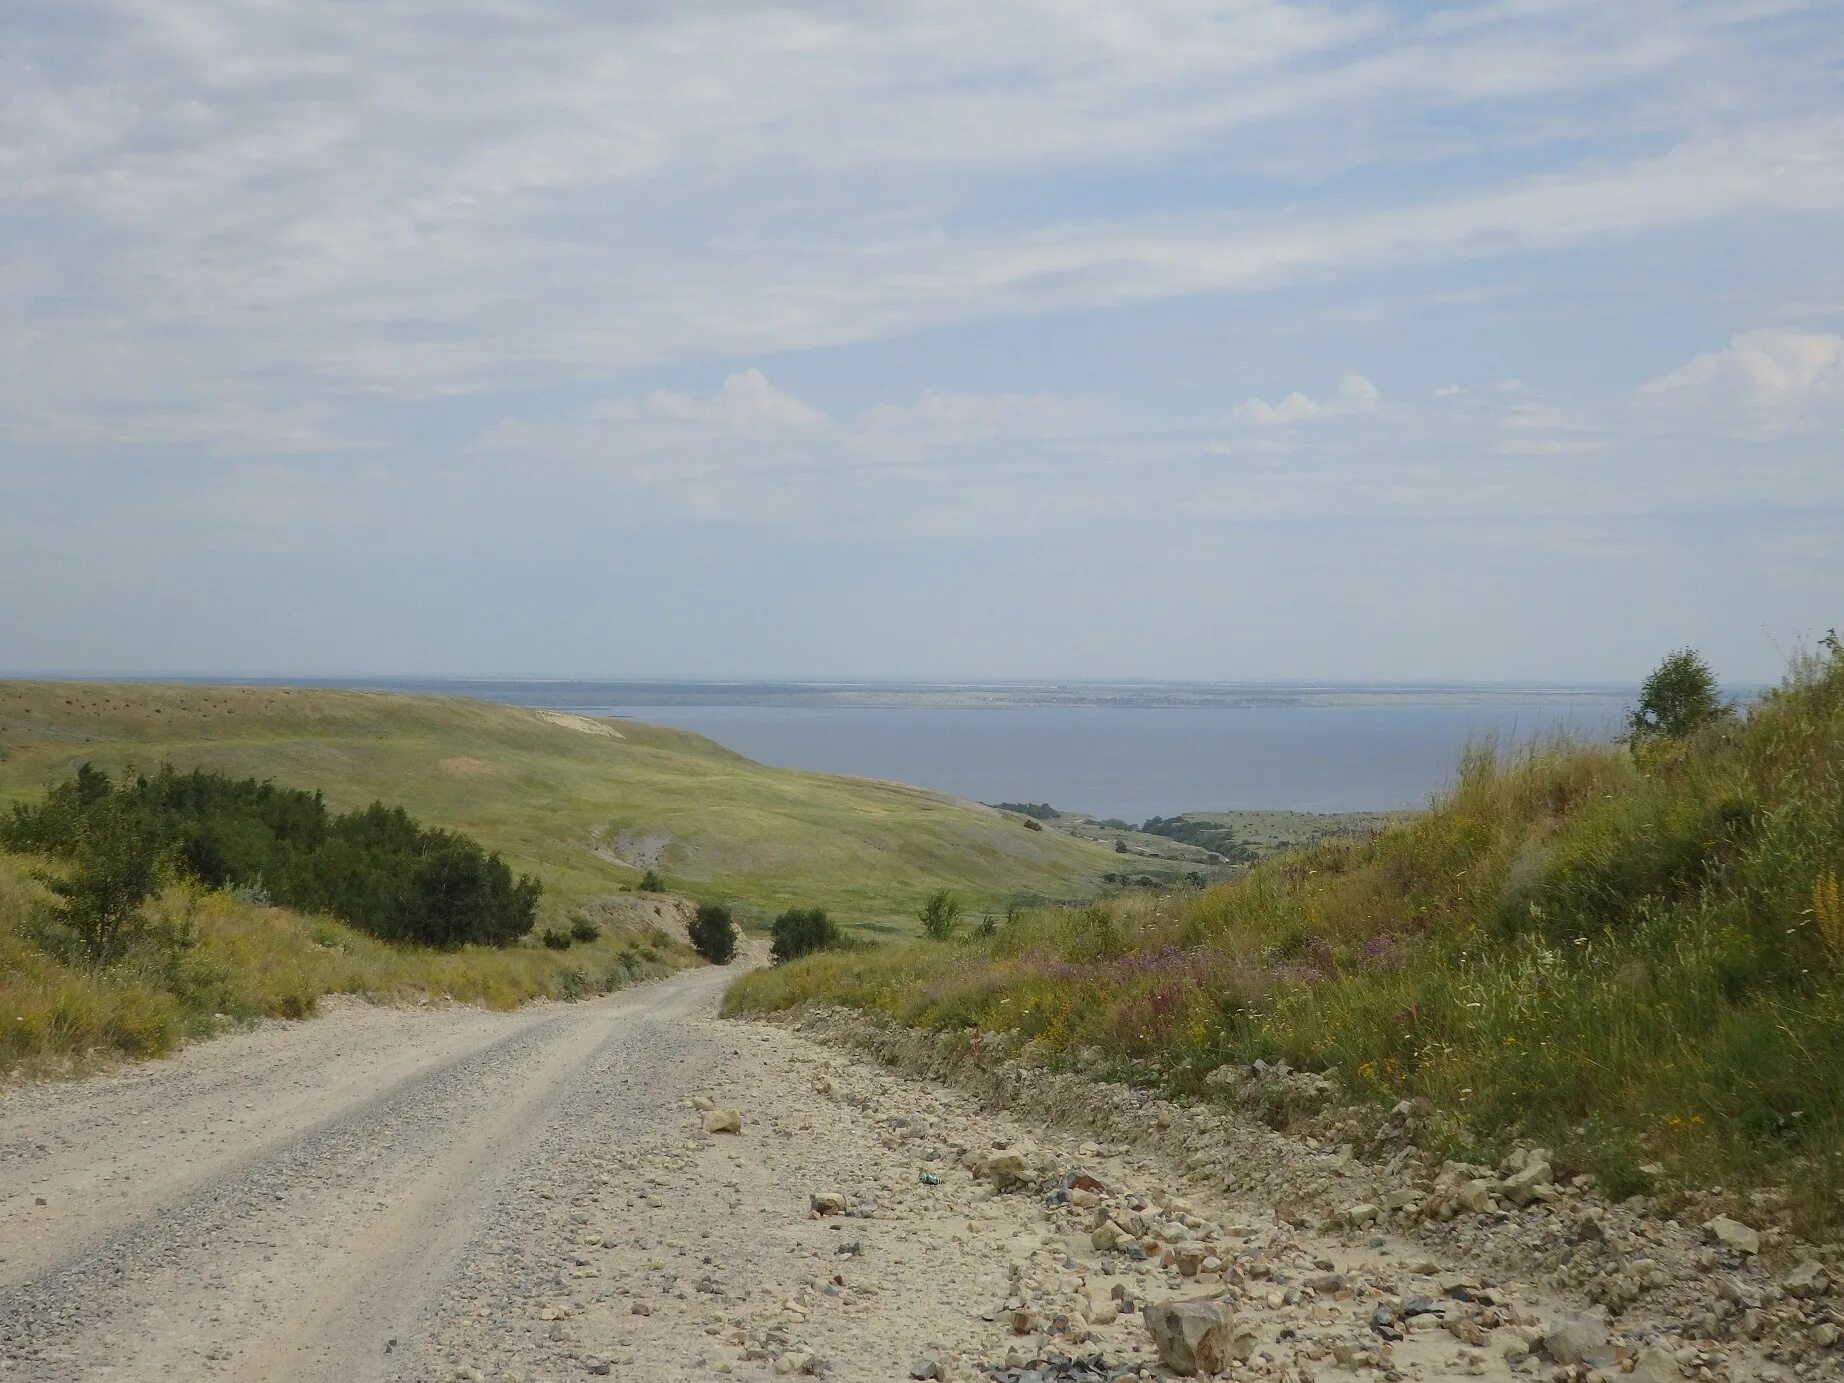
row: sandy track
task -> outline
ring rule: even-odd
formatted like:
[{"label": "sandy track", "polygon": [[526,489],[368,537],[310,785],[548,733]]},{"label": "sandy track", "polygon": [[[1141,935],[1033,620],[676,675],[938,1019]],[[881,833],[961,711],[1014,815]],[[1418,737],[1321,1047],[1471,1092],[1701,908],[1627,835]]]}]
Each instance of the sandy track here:
[{"label": "sandy track", "polygon": [[[1262,1378],[1315,1378],[1342,1355],[1402,1378],[1513,1377],[1502,1355],[1516,1325],[1568,1309],[1530,1289],[1499,1286],[1470,1347],[1440,1328],[1384,1346],[1369,1325],[1378,1302],[1442,1290],[1437,1277],[1463,1265],[1425,1262],[1411,1246],[1373,1234],[1310,1236],[1277,1219],[1271,1206],[1213,1205],[1181,1199],[1177,1168],[988,1114],[954,1091],[907,1078],[781,1027],[721,1022],[714,1009],[729,972],[703,969],[591,1003],[535,1006],[515,1014],[337,1005],[324,1018],[221,1039],[110,1078],[9,1092],[0,1104],[0,1375],[52,1382],[79,1379],[509,1380],[774,1378],[811,1370],[843,1383],[908,1377],[917,1363],[959,1381],[1019,1350],[1105,1351],[1111,1363],[1151,1367],[1151,1346],[1133,1304],[1200,1290],[1172,1268],[1097,1251],[1088,1240],[1093,1212],[1032,1194],[998,1194],[966,1165],[998,1144],[1026,1145],[1045,1166],[1093,1171],[1123,1199],[1197,1224],[1233,1264],[1214,1291],[1233,1290],[1263,1352],[1251,1365]],[[704,1094],[743,1112],[741,1136],[703,1136],[690,1102]],[[812,1193],[838,1192],[850,1214],[810,1215]],[[1287,1288],[1336,1272],[1337,1287]]]}]

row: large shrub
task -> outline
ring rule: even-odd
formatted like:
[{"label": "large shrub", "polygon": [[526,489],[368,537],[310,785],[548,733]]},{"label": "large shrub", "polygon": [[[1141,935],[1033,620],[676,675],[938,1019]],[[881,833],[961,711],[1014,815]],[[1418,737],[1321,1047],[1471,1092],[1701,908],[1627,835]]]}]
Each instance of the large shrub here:
[{"label": "large shrub", "polygon": [[319,794],[197,770],[181,775],[169,767],[116,784],[87,764],[74,779],[52,788],[41,803],[15,806],[11,818],[0,823],[0,844],[70,859],[79,869],[70,882],[94,893],[102,884],[77,883],[96,860],[97,840],[109,839],[113,869],[145,871],[166,860],[178,874],[215,888],[238,888],[300,910],[329,913],[381,938],[447,948],[469,943],[506,945],[531,931],[541,887],[531,876],[516,877],[500,858],[459,833],[422,827],[401,809],[375,803],[361,811],[331,814]]},{"label": "large shrub", "polygon": [[137,816],[122,805],[105,797],[73,821],[67,856],[72,867],[63,874],[41,873],[38,878],[59,900],[52,910],[53,920],[61,935],[58,951],[66,940],[88,960],[101,962],[115,959],[146,930],[146,921],[139,909],[160,888],[161,862]]},{"label": "large shrub", "polygon": [[924,932],[930,939],[942,941],[950,940],[959,928],[963,917],[963,906],[948,889],[939,889],[929,895],[919,911],[918,918]]},{"label": "large shrub", "polygon": [[789,909],[777,917],[772,925],[771,960],[779,964],[813,952],[830,948],[840,944],[841,934],[824,909]]},{"label": "large shrub", "polygon": [[694,950],[712,964],[728,964],[734,956],[737,943],[736,928],[729,908],[720,903],[704,903],[699,905],[689,929],[689,938]]},{"label": "large shrub", "polygon": [[1628,727],[1632,742],[1638,746],[1657,739],[1679,740],[1708,724],[1730,717],[1733,708],[1719,696],[1714,675],[1697,651],[1687,648],[1670,653],[1644,681],[1638,706],[1628,714]]}]

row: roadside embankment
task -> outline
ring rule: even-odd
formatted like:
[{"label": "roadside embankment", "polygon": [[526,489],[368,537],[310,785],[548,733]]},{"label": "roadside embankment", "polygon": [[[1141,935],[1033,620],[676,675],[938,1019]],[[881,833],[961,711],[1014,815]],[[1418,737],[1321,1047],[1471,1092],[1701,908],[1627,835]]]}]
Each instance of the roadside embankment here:
[{"label": "roadside embankment", "polygon": [[[1558,1184],[1589,1176],[1599,1195],[1693,1213],[1716,1195],[1757,1225],[1824,1236],[1844,1212],[1844,782],[1844,655],[1833,646],[1739,716],[1635,756],[1623,747],[1551,744],[1503,754],[1485,746],[1466,757],[1452,789],[1428,811],[1361,841],[1338,841],[1260,862],[1247,876],[1201,892],[1127,897],[1028,914],[983,936],[820,955],[745,979],[728,997],[734,1013],[841,1004],[920,1029],[1016,1041],[1044,1067],[1089,1070],[1193,1099],[1222,1094],[1225,1081],[1275,1126],[1362,1144],[1382,1139],[1398,1106],[1416,1110],[1418,1146],[1430,1161],[1496,1166],[1521,1147],[1547,1149]],[[1306,1084],[1262,1077],[1279,1068],[1305,1074]]]}]

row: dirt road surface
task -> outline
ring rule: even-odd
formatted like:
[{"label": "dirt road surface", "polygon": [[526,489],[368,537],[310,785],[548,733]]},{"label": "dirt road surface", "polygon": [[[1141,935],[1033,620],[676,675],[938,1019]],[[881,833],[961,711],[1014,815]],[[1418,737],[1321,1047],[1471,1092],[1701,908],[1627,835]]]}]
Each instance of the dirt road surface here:
[{"label": "dirt road surface", "polygon": [[[1181,1204],[1163,1189],[1175,1174],[1131,1153],[1017,1127],[944,1088],[909,1080],[785,1029],[716,1018],[725,971],[704,969],[593,1002],[495,1014],[464,1008],[392,1009],[345,1002],[312,1022],[267,1025],[104,1078],[17,1090],[0,1096],[0,1378],[67,1379],[633,1379],[985,1377],[980,1368],[1101,1352],[1108,1369],[1154,1365],[1141,1302],[1235,1290],[1248,1360],[1240,1376],[1303,1378],[1344,1365],[1414,1378],[1507,1377],[1507,1325],[1564,1308],[1502,1287],[1475,1349],[1433,1316],[1384,1336],[1373,1327],[1377,1302],[1441,1291],[1434,1265],[1379,1237],[1311,1238],[1261,1208]],[[1094,1247],[1089,1194],[1002,1193],[966,1163],[1004,1143],[1098,1178],[1123,1199],[1139,1188],[1148,1218],[1183,1218],[1231,1262],[1226,1275],[1199,1279]],[[709,1098],[742,1114],[740,1134],[704,1134],[694,1100]]]}]

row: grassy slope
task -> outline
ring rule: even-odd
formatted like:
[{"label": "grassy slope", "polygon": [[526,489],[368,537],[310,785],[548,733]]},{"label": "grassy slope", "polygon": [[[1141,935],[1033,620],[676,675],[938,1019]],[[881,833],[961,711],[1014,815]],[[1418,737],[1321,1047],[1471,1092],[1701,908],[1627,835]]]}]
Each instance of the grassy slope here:
[{"label": "grassy slope", "polygon": [[386,998],[428,994],[505,1008],[539,995],[566,998],[613,988],[640,976],[662,973],[684,960],[685,950],[657,931],[607,928],[600,939],[559,952],[536,946],[439,952],[385,944],[331,919],[304,917],[284,909],[252,906],[227,894],[172,886],[146,910],[151,921],[182,928],[193,944],[181,948],[143,947],[103,970],[64,963],[33,940],[47,895],[31,874],[44,863],[0,853],[0,1074],[47,1075],[80,1068],[85,1058],[99,1052],[145,1057],[169,1051],[183,1037],[207,1034],[227,1022],[264,1016],[305,1017],[326,993],[363,993]]},{"label": "grassy slope", "polygon": [[1449,1154],[1490,1155],[1518,1137],[1537,1138],[1620,1193],[1649,1187],[1660,1163],[1670,1184],[1783,1189],[1787,1214],[1806,1227],[1844,1221],[1844,655],[1805,665],[1740,724],[1710,731],[1639,766],[1623,750],[1549,746],[1509,758],[1472,754],[1444,802],[1367,840],[1334,841],[1258,863],[1246,877],[1185,898],[1120,898],[1088,909],[1039,912],[989,940],[833,954],[745,979],[730,996],[739,1009],[845,1001],[921,1026],[1017,1031],[1053,1062],[1096,1050],[1124,1072],[1199,1092],[1214,1069],[1264,1056],[1332,1072],[1350,1095],[1380,1106],[1423,1095],[1436,1111],[1434,1138]]},{"label": "grassy slope", "polygon": [[0,800],[36,793],[87,759],[112,769],[126,762],[210,767],[323,790],[334,807],[360,806],[376,798],[402,804],[423,820],[468,832],[546,882],[548,914],[613,893],[641,872],[597,853],[620,833],[669,838],[658,865],[676,891],[735,900],[755,920],[794,904],[826,906],[844,922],[900,925],[929,890],[947,886],[979,908],[1028,892],[1051,897],[1081,895],[1115,858],[1099,848],[1023,828],[1019,819],[912,787],[760,766],[692,733],[626,722],[560,722],[541,713],[468,700],[300,689],[0,682]]}]

